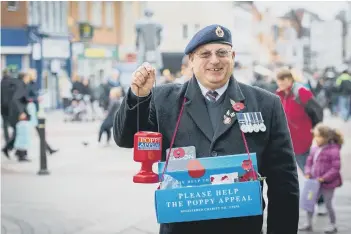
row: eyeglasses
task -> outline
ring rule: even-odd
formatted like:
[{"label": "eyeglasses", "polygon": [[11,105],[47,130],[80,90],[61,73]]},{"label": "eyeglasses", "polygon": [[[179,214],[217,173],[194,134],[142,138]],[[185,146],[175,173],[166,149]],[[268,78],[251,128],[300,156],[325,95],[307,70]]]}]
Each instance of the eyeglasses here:
[{"label": "eyeglasses", "polygon": [[[220,50],[215,51],[215,55],[220,58],[224,58],[229,57],[232,52],[232,50],[218,49]],[[212,55],[212,51],[205,51],[201,52],[195,53],[196,54],[201,58],[207,59],[211,57]]]}]

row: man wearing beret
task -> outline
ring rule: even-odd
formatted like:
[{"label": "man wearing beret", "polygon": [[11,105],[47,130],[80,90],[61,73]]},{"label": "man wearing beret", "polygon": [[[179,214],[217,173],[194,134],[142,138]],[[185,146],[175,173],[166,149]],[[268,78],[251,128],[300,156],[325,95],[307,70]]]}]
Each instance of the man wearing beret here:
[{"label": "man wearing beret", "polygon": [[[137,69],[133,74],[131,86],[128,93],[115,117],[114,138],[118,146],[132,149],[134,135],[137,131],[137,104],[140,112],[139,121],[140,131],[159,131],[163,136],[162,160],[166,159],[166,149],[169,148],[180,110],[184,107],[176,137],[172,148],[190,146],[195,146],[197,157],[212,157],[246,153],[238,119],[236,115],[230,117],[226,116],[227,111],[232,109],[232,103],[242,103],[246,113],[261,113],[264,130],[257,132],[245,133],[246,139],[250,152],[256,152],[259,172],[263,176],[267,178],[269,203],[267,222],[268,234],[296,234],[299,216],[299,190],[296,166],[291,140],[284,111],[279,98],[273,94],[263,90],[237,82],[233,76],[233,72],[235,53],[232,48],[232,39],[231,32],[225,27],[218,25],[210,25],[199,31],[191,40],[185,50],[185,54],[189,55],[190,64],[194,73],[193,78],[183,84],[168,84],[153,89],[155,78],[155,69],[146,63]],[[250,216],[244,217],[166,224],[160,224],[160,234],[183,234],[187,233],[198,234],[261,234],[263,222],[263,216]]]}]

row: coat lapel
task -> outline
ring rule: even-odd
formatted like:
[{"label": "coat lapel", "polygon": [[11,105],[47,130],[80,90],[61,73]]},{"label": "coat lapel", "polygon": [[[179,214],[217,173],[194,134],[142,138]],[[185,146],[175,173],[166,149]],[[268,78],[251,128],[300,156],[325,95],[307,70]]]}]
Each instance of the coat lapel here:
[{"label": "coat lapel", "polygon": [[[213,141],[214,142],[222,135],[232,127],[237,120],[237,116],[235,115],[232,119],[230,124],[225,124],[223,121],[223,117],[226,113],[228,110],[233,111],[232,106],[230,100],[232,100],[236,102],[244,102],[245,98],[241,91],[241,90],[237,81],[232,77],[231,76],[228,86],[227,90],[225,94],[225,99],[223,105],[221,117],[221,122],[218,126],[217,129],[214,134]],[[244,108],[247,109],[247,107]]]},{"label": "coat lapel", "polygon": [[189,82],[185,95],[185,97],[189,100],[186,104],[187,108],[184,109],[188,112],[192,119],[198,127],[208,139],[212,142],[214,132],[212,126],[209,115],[207,109],[205,101],[200,88],[195,77],[193,77]]}]

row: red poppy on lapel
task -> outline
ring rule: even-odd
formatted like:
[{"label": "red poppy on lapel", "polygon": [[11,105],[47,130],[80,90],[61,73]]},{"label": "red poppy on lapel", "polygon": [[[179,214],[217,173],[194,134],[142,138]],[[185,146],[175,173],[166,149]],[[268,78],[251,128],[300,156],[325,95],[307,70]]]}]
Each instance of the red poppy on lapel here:
[{"label": "red poppy on lapel", "polygon": [[234,104],[233,103],[232,107],[234,110],[234,111],[238,112],[244,109],[245,107],[243,103],[239,102],[238,102]]}]

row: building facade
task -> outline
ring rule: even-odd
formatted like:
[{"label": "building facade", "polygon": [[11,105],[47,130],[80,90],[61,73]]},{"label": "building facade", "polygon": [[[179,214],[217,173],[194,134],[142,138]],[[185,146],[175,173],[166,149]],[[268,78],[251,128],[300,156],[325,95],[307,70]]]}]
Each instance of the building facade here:
[{"label": "building facade", "polygon": [[102,2],[94,1],[90,2],[84,1],[79,2],[73,1],[69,2],[70,7],[68,19],[68,24],[72,37],[73,70],[75,74],[81,77],[89,78],[92,86],[96,86],[101,83],[104,78],[109,75],[115,64],[119,59],[118,45],[121,43],[121,6],[124,2],[108,2],[104,1]]},{"label": "building facade", "polygon": [[16,1],[3,1],[1,5],[1,62],[2,68],[9,67],[14,68],[19,71],[34,68],[37,72],[37,84],[39,89],[44,93],[46,102],[46,107],[53,108],[57,107],[59,102],[57,76],[60,71],[64,71],[68,74],[71,74],[70,47],[70,43],[67,25],[67,21],[68,3],[60,1],[51,2],[27,1],[29,2]]},{"label": "building facade", "polygon": [[[220,24],[232,30],[234,27],[234,21],[233,16],[234,6],[232,2],[203,2],[200,4],[197,2],[170,2],[150,1],[145,3],[143,7],[146,7],[154,11],[154,20],[162,24],[163,28],[161,48],[160,48],[162,52],[183,52],[186,46],[196,32],[207,25],[214,24]],[[193,15],[195,11],[197,15]]]},{"label": "building facade", "polygon": [[65,72],[69,78],[71,74],[71,50],[70,37],[67,25],[67,14],[69,7],[68,2],[60,1],[50,1],[46,2],[34,1],[27,1],[27,23],[28,39],[32,50],[30,67],[37,69],[38,79],[37,84],[44,94],[44,103],[46,108],[55,108],[59,107],[61,101],[59,95],[58,79],[61,73]]},{"label": "building facade", "polygon": [[7,67],[17,71],[24,70],[30,67],[30,59],[31,49],[28,38],[27,33],[27,6],[26,2],[18,2],[10,1],[12,2],[2,1],[1,4],[1,65],[2,69]]}]

